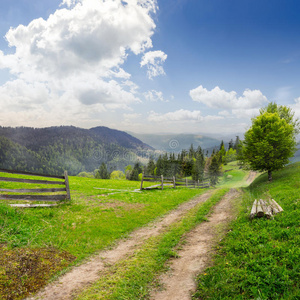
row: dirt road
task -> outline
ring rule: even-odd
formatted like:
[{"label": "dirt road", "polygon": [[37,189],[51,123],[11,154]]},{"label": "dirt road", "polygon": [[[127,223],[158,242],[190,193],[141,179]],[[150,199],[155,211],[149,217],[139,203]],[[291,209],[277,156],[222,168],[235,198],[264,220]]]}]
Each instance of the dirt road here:
[{"label": "dirt road", "polygon": [[215,207],[212,214],[208,219],[208,222],[204,222],[199,225],[187,235],[186,242],[182,250],[178,251],[179,258],[173,259],[170,263],[170,271],[160,277],[160,281],[163,287],[163,290],[157,290],[152,292],[150,299],[155,300],[166,300],[170,299],[175,300],[190,300],[192,292],[195,292],[196,288],[195,276],[208,267],[210,260],[212,250],[220,238],[220,235],[225,232],[226,226],[232,218],[232,202],[239,194],[236,189],[231,189]]},{"label": "dirt road", "polygon": [[107,267],[125,258],[131,254],[148,238],[158,235],[168,228],[173,223],[181,219],[187,212],[198,204],[207,200],[211,196],[211,191],[206,193],[181,205],[176,209],[172,211],[159,220],[152,223],[146,227],[143,227],[133,232],[127,239],[119,241],[119,243],[111,250],[102,251],[87,262],[75,267],[56,281],[47,286],[35,296],[27,298],[27,300],[47,299],[48,300],[60,300],[73,299],[74,295],[85,289],[90,284],[96,281],[99,277],[98,273]]}]

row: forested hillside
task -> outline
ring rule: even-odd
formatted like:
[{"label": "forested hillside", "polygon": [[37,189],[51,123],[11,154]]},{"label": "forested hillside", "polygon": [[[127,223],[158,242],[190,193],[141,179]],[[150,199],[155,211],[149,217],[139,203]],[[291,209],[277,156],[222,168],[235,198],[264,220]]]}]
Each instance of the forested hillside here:
[{"label": "forested hillside", "polygon": [[21,170],[52,174],[62,174],[65,169],[72,175],[78,174],[83,171],[91,172],[98,168],[101,163],[105,162],[111,170],[123,169],[129,164],[134,162],[134,160],[152,150],[152,148],[139,140],[122,131],[114,130],[104,127],[97,127],[90,129],[83,129],[71,126],[63,126],[59,127],[39,128],[18,127],[20,128],[0,127],[0,168]]}]

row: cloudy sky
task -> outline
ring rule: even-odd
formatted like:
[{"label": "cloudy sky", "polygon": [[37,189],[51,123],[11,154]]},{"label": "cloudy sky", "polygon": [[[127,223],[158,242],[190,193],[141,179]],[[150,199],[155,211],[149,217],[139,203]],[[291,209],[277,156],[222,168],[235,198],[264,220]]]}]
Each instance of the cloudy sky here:
[{"label": "cloudy sky", "polygon": [[86,128],[101,126],[146,133],[155,132],[227,133],[242,132],[250,126],[251,117],[256,115],[259,109],[271,101],[290,106],[300,117],[300,0],[294,0],[119,0],[22,0],[4,1],[0,0],[0,126],[24,126],[41,127],[63,125],[72,125]]}]

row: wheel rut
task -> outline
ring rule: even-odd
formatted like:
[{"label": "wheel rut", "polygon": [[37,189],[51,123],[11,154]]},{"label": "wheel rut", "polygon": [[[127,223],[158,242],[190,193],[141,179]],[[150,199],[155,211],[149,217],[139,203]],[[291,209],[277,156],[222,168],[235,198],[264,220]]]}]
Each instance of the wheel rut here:
[{"label": "wheel rut", "polygon": [[207,222],[203,222],[187,234],[184,246],[181,250],[177,251],[179,257],[170,261],[170,270],[166,273],[160,276],[159,280],[163,289],[157,290],[152,290],[150,298],[152,300],[165,300],[169,299],[176,300],[190,300],[192,295],[196,289],[196,283],[195,279],[196,275],[203,271],[209,266],[212,252],[214,247],[217,243],[220,236],[220,231],[225,231],[224,226],[229,223],[233,216],[232,209],[232,200],[239,196],[239,192],[235,189],[231,189],[214,208],[214,209]]},{"label": "wheel rut", "polygon": [[88,286],[99,279],[99,273],[109,266],[113,265],[129,256],[145,242],[149,238],[158,235],[167,229],[172,224],[180,220],[187,212],[198,204],[206,201],[211,196],[212,192],[210,191],[202,195],[182,204],[176,209],[173,210],[161,218],[151,223],[144,227],[138,229],[131,233],[128,238],[119,241],[116,246],[111,249],[102,251],[92,257],[86,262],[74,267],[73,269],[62,276],[59,279],[48,285],[34,296],[27,298],[27,300],[36,300],[40,299],[55,300],[61,300],[74,299],[74,297]]}]

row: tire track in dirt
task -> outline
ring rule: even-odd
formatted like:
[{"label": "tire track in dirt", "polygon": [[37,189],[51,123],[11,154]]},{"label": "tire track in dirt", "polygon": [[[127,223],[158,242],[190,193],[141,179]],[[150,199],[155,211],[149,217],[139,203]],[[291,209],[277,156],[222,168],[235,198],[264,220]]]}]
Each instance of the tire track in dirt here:
[{"label": "tire track in dirt", "polygon": [[86,287],[99,279],[99,272],[132,254],[148,238],[158,235],[168,228],[173,223],[180,220],[187,212],[198,204],[206,201],[211,195],[213,191],[209,191],[200,196],[182,204],[177,208],[158,220],[144,227],[138,229],[129,235],[128,239],[120,240],[118,243],[113,249],[101,251],[101,252],[94,256],[87,262],[75,267],[69,272],[60,277],[58,280],[48,285],[42,290],[32,297],[28,297],[27,300],[36,300],[40,299],[55,300],[62,300],[73,299],[75,295],[86,288]]},{"label": "tire track in dirt", "polygon": [[[150,297],[151,300],[165,300],[169,299],[176,300],[190,300],[192,293],[196,291],[196,283],[195,279],[196,275],[205,270],[209,265],[213,248],[217,243],[217,237],[219,237],[220,232],[218,232],[218,226],[226,226],[232,218],[232,200],[239,196],[239,192],[235,189],[231,189],[214,208],[213,212],[208,219],[208,222],[203,222],[200,224],[186,235],[186,242],[184,245],[182,250],[177,251],[179,258],[170,261],[170,271],[160,276],[160,282],[164,289],[162,290],[153,290]],[[224,227],[219,229],[224,232]]]}]

